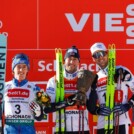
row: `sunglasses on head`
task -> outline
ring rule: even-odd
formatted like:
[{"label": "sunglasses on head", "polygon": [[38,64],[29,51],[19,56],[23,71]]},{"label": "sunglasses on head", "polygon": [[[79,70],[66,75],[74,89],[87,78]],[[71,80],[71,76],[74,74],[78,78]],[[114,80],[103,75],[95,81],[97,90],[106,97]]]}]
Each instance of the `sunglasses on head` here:
[{"label": "sunglasses on head", "polygon": [[107,52],[105,51],[98,51],[100,52],[96,52],[95,55],[94,53],[92,57],[96,59],[100,59],[98,58],[106,56]]}]

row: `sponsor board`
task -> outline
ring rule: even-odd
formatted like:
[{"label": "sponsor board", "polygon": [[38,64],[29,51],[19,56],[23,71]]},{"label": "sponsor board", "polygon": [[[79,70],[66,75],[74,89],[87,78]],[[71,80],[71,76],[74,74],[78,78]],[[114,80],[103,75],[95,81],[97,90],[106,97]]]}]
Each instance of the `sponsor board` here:
[{"label": "sponsor board", "polygon": [[[12,79],[12,73],[11,66],[12,58],[15,54],[23,52],[29,56],[30,60],[30,71],[28,74],[28,79],[38,84],[42,89],[46,90],[46,85],[49,78],[55,75],[55,48],[59,47],[63,49],[63,55],[65,52],[66,48],[76,45],[79,48],[81,57],[80,60],[80,64],[79,68],[83,67],[92,71],[98,71],[98,67],[93,61],[89,49],[91,45],[95,42],[103,42],[107,45],[115,42],[117,50],[117,64],[126,66],[134,73],[133,57],[134,49],[134,5],[132,0],[122,1],[121,0],[115,1],[111,0],[107,1],[99,0],[67,0],[69,1],[61,0],[56,1],[44,0],[31,0],[27,1],[21,0],[17,1],[17,0],[12,1],[8,0],[3,1],[1,0],[0,9],[0,32],[8,36],[8,50],[6,68],[6,81]],[[40,122],[35,123],[37,129],[36,133],[45,133],[49,134],[52,133],[52,128],[54,125],[52,113],[44,116],[44,120]],[[96,128],[93,131],[93,126],[96,126],[96,119],[95,122],[90,114],[90,119],[91,134]],[[130,117],[132,114],[130,110]],[[130,129],[130,133],[133,131]]]}]

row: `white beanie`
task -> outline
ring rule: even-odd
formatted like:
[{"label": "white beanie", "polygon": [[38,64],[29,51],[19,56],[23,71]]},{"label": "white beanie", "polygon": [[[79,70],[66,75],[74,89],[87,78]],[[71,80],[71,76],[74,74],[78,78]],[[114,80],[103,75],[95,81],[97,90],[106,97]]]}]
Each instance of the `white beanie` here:
[{"label": "white beanie", "polygon": [[94,44],[90,47],[90,49],[92,56],[94,52],[99,50],[102,51],[100,50],[104,51],[108,51],[107,50],[104,44],[100,42],[98,42]]}]

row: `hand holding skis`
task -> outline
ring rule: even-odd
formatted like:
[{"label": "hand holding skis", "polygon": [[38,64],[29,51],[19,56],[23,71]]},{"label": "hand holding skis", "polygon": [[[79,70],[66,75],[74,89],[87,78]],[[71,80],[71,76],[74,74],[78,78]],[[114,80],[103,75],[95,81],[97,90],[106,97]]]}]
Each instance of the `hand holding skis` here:
[{"label": "hand holding skis", "polygon": [[124,104],[117,105],[113,108],[113,112],[116,113],[118,112],[119,114],[120,115],[128,111],[130,111],[128,110],[132,107],[134,107],[134,95],[131,95],[133,96],[129,99],[128,103]]},{"label": "hand holding skis", "polygon": [[131,107],[128,103],[126,104],[120,104],[115,106],[113,110],[114,113],[118,113],[119,115],[123,114],[128,111]]},{"label": "hand holding skis", "polygon": [[112,112],[109,107],[101,106],[97,108],[96,111],[96,115],[109,116],[111,113]]},{"label": "hand holding skis", "polygon": [[77,93],[68,97],[66,100],[67,105],[71,106],[76,104],[79,105],[85,105],[86,101],[86,95],[84,93],[80,92]]},{"label": "hand holding skis", "polygon": [[66,100],[66,104],[69,106],[71,106],[75,104],[77,100],[77,98],[76,94],[69,96]]}]

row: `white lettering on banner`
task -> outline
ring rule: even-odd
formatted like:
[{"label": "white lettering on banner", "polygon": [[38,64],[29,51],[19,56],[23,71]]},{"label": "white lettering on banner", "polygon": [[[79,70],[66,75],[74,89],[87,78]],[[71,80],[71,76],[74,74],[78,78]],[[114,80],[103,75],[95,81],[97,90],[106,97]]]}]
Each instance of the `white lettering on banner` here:
[{"label": "white lettering on banner", "polygon": [[[46,63],[45,60],[41,60],[39,61],[38,62],[38,70],[39,72],[48,71],[49,72],[56,71],[56,60],[52,60],[54,61],[51,63]],[[91,64],[81,63],[79,67],[80,68],[89,69],[87,70],[94,71],[98,71],[98,66],[95,64]]]},{"label": "white lettering on banner", "polygon": [[92,71],[98,71],[99,69],[98,65],[94,64],[89,64],[89,65],[85,63],[81,63],[80,66],[80,68],[82,68]]},{"label": "white lettering on banner", "polygon": [[70,24],[72,27],[73,31],[82,31],[82,30],[84,27],[90,15],[91,14],[86,14],[86,13],[81,16],[83,17],[81,17],[79,22],[77,23],[74,16],[72,16],[74,15],[70,13],[68,14],[69,13],[65,14],[65,15],[70,23]]},{"label": "white lettering on banner", "polygon": [[[119,25],[122,24],[121,21],[122,20],[117,20],[119,18],[123,18],[123,14],[106,14],[106,28],[105,26],[106,31],[116,31],[117,32],[124,31],[124,27],[122,26],[113,26],[114,24],[118,25],[117,24]],[[113,18],[116,19],[116,20],[113,20]]]},{"label": "white lettering on banner", "polygon": [[100,31],[100,24],[99,26],[100,22],[100,15],[98,14],[94,14],[93,21],[94,22],[93,25],[93,31],[97,31],[96,32]]},{"label": "white lettering on banner", "polygon": [[[124,32],[126,28],[126,34],[128,37],[126,40],[126,44],[134,44],[134,4],[131,4],[127,6],[126,11],[126,12],[129,17],[130,18],[126,18],[126,20],[127,24],[131,24],[125,28],[125,26],[123,24],[122,20],[123,20],[125,15],[123,14],[125,13],[106,13],[105,16],[105,31],[108,32]],[[83,13],[78,23],[77,22],[73,13],[65,13],[65,17],[66,17],[70,25],[74,32],[80,32],[85,28],[83,27],[87,24],[86,23],[91,15],[90,13]],[[100,25],[101,27],[100,20],[101,14],[99,13],[94,13],[92,14],[93,18],[93,32],[100,32]]]},{"label": "white lettering on banner", "polygon": [[[132,24],[133,24],[133,25],[131,25],[127,27],[126,32],[129,37],[133,38],[133,39],[127,39],[126,43],[129,44],[134,44],[134,25],[134,18],[127,18],[126,22]],[[134,4],[129,4],[131,5],[127,6],[126,11],[129,16],[134,17]]]},{"label": "white lettering on banner", "polygon": [[87,21],[89,16],[90,16],[90,13],[83,13],[83,14],[80,20],[81,23],[80,24],[76,22],[76,20],[73,14],[71,13],[65,13],[65,15],[70,25],[74,32],[81,32],[83,29]]},{"label": "white lettering on banner", "polygon": [[53,63],[47,63],[46,65],[44,60],[42,60],[38,62],[39,69],[38,70],[39,72],[46,71],[44,70],[48,71],[52,72],[50,71],[55,71],[56,69],[55,70],[56,66],[56,60],[53,61]]}]

